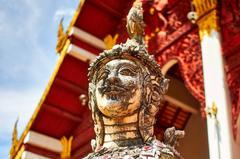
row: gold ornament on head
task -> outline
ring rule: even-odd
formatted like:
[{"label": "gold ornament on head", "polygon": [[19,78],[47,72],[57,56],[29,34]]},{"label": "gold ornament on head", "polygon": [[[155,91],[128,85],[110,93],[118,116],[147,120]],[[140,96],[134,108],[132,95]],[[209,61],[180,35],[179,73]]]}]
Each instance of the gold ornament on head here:
[{"label": "gold ornament on head", "polygon": [[142,2],[140,0],[136,0],[133,5],[133,6],[130,10],[127,16],[127,25],[126,25],[128,33],[130,38],[134,39],[140,44],[144,43],[144,38],[143,40],[144,34],[144,30],[145,24],[143,20],[143,13]]}]

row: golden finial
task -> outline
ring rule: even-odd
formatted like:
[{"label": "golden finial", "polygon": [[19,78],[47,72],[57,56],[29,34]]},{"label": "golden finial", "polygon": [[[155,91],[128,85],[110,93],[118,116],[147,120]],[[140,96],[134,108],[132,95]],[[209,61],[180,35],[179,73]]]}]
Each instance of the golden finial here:
[{"label": "golden finial", "polygon": [[18,117],[17,120],[15,122],[12,134],[12,144],[10,152],[10,159],[12,159],[14,154],[15,154],[16,150],[16,146],[18,142],[18,134],[17,127],[19,119]]},{"label": "golden finial", "polygon": [[58,35],[56,48],[56,52],[59,53],[60,53],[63,48],[65,43],[67,39],[67,35],[64,31],[63,22],[64,18],[61,18],[58,29]]}]

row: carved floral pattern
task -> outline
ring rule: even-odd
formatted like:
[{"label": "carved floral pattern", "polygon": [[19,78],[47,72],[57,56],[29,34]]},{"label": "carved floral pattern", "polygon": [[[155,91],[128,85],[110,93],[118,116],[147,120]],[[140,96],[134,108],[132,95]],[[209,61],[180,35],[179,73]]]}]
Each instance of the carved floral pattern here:
[{"label": "carved floral pattern", "polygon": [[237,133],[237,120],[240,114],[240,73],[239,75],[240,69],[240,47],[239,49],[240,41],[240,1],[238,0],[224,0],[223,2],[222,0],[221,11],[221,29],[223,46],[223,50],[225,61],[225,69],[227,73],[227,80],[230,92],[230,95],[232,103],[232,125],[234,137],[236,137]]},{"label": "carved floral pattern", "polygon": [[163,51],[158,53],[155,55],[159,64],[162,66],[172,59],[177,59],[179,64],[182,77],[184,80],[186,86],[191,93],[201,104],[204,108],[204,95],[203,74],[202,65],[201,50],[199,40],[199,38],[197,30],[195,30],[190,33],[184,36],[174,44],[170,46],[170,47]]},{"label": "carved floral pattern", "polygon": [[233,127],[232,125],[234,136],[235,138],[237,134],[237,120],[239,116],[240,112],[240,74],[239,76],[240,68],[240,53],[239,51],[237,52],[227,53],[231,55],[229,55],[226,57],[225,58],[226,62],[225,69],[227,73],[227,80],[230,92],[231,99],[232,103],[232,119]]}]

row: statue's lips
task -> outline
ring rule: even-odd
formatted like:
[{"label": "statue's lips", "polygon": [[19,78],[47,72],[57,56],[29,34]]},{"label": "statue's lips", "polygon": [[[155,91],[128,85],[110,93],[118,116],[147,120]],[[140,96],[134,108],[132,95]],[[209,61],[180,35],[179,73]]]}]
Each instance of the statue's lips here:
[{"label": "statue's lips", "polygon": [[114,93],[112,94],[123,92],[128,90],[123,87],[119,86],[104,86],[100,88],[100,90],[103,94],[107,93],[105,94],[112,93]]}]

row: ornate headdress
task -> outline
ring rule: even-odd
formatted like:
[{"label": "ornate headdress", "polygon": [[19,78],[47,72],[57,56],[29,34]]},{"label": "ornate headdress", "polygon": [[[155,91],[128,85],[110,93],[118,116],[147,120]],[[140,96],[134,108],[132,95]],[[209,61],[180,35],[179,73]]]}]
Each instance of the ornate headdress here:
[{"label": "ornate headdress", "polygon": [[143,11],[142,9],[141,2],[136,1],[130,11],[127,17],[127,30],[131,39],[128,39],[126,43],[116,45],[110,50],[106,50],[101,53],[94,62],[90,65],[89,72],[89,95],[90,99],[89,106],[92,112],[95,128],[97,146],[101,146],[103,143],[103,137],[104,133],[103,124],[101,117],[101,113],[98,109],[96,105],[96,99],[94,94],[96,87],[96,83],[98,79],[98,72],[100,68],[110,61],[116,59],[126,59],[140,63],[143,70],[143,87],[144,89],[142,97],[143,99],[139,113],[139,128],[143,141],[146,142],[150,140],[154,137],[153,132],[153,126],[155,122],[155,116],[159,108],[160,102],[167,89],[168,85],[168,79],[165,79],[161,72],[161,70],[159,66],[152,55],[149,55],[145,44],[143,39],[144,33]]}]

